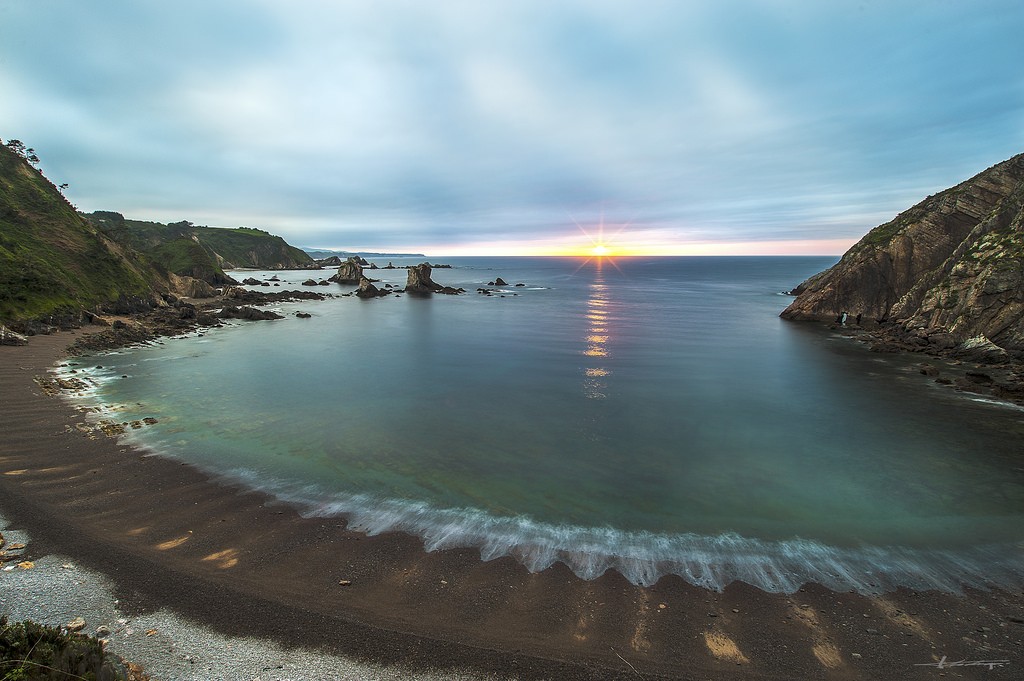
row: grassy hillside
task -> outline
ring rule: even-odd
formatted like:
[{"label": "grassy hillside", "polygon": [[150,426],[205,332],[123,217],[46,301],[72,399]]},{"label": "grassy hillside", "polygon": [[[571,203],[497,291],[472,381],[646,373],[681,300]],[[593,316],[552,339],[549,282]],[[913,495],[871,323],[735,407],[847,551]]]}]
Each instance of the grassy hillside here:
[{"label": "grassy hillside", "polygon": [[89,308],[127,296],[149,296],[160,277],[143,258],[113,241],[75,211],[53,184],[23,158],[0,144],[0,320],[30,319],[65,311]]},{"label": "grassy hillside", "polygon": [[250,267],[271,268],[277,266],[289,268],[298,268],[314,265],[312,258],[303,251],[288,244],[280,237],[258,229],[249,228],[221,229],[205,227],[196,227],[196,233],[202,243],[207,244],[232,267]]},{"label": "grassy hillside", "polygon": [[312,266],[314,262],[306,253],[287,244],[282,238],[258,229],[245,228],[227,229],[198,226],[186,221],[167,224],[126,219],[119,213],[108,211],[98,211],[85,216],[114,240],[131,245],[174,273],[203,279],[212,284],[228,283],[230,279],[222,270],[243,267],[274,269],[288,269]]}]

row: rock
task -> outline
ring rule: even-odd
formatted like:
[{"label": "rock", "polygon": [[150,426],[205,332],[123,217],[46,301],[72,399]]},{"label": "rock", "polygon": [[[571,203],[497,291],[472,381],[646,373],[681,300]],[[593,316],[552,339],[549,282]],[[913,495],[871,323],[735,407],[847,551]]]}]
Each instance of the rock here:
[{"label": "rock", "polygon": [[17,346],[28,345],[28,340],[27,338],[8,329],[8,328],[0,324],[0,345]]},{"label": "rock", "polygon": [[358,284],[362,276],[362,265],[365,261],[361,262],[361,258],[356,256],[348,258],[339,268],[336,274],[328,279],[331,282],[345,284]]},{"label": "rock", "polygon": [[95,636],[99,638],[103,638],[109,636],[111,633],[111,629],[106,625],[101,625],[95,629]]},{"label": "rock", "polygon": [[381,290],[374,286],[372,282],[365,277],[360,277],[359,286],[355,294],[358,297],[365,299],[380,297],[387,295],[391,292],[387,290]]},{"label": "rock", "polygon": [[515,287],[524,287],[527,286],[523,283],[517,283],[516,282]]},{"label": "rock", "polygon": [[345,586],[349,586],[352,584],[351,580],[340,580],[338,585]]},{"label": "rock", "polygon": [[189,276],[180,276],[170,273],[169,278],[175,294],[187,298],[206,299],[215,297],[217,293],[216,289],[206,281]]},{"label": "rock", "polygon": [[228,305],[223,308],[216,316],[222,319],[238,319],[250,321],[265,320],[282,319],[283,316],[271,311],[260,310],[256,308],[248,306],[239,307]]},{"label": "rock", "polygon": [[312,279],[308,279],[302,282],[303,287],[304,286],[317,286],[318,282]]},{"label": "rock", "polygon": [[323,286],[329,286],[330,284],[330,282],[326,280],[320,280],[318,283],[318,285]]},{"label": "rock", "polygon": [[505,286],[509,285],[500,277],[496,279],[495,280],[493,284],[495,286]]},{"label": "rock", "polygon": [[965,371],[965,378],[972,383],[981,384],[990,384],[994,382],[994,379],[989,375],[985,373],[977,371]]},{"label": "rock", "polygon": [[939,369],[934,366],[930,364],[922,364],[919,370],[920,374],[933,377],[939,375]]},{"label": "rock", "polygon": [[396,269],[394,265],[393,265],[391,261],[387,262],[389,263],[382,269]]},{"label": "rock", "polygon": [[86,627],[86,621],[81,617],[76,617],[65,625],[65,628],[70,632],[76,632],[80,631]]},{"label": "rock", "polygon": [[254,278],[250,277],[243,280],[242,283],[244,285],[250,285],[252,286],[261,285],[261,282]]},{"label": "rock", "polygon": [[299,311],[301,312],[295,312],[295,317],[300,318],[306,319],[311,318],[312,315],[309,313]]},{"label": "rock", "polygon": [[1024,213],[1024,153],[994,166],[956,186],[929,197],[869,233],[845,253],[837,265],[804,281],[793,290],[797,297],[781,315],[784,319],[833,321],[843,310],[883,326],[888,337],[900,343],[914,336],[923,348],[950,349],[981,361],[1002,361],[1006,356],[1024,357],[1024,269],[1019,265],[1024,257],[1024,242],[1020,228]]},{"label": "rock", "polygon": [[954,356],[961,359],[972,360],[982,362],[998,362],[1008,360],[1008,353],[983,335],[979,335],[968,339],[959,344],[954,350]]},{"label": "rock", "polygon": [[442,286],[434,282],[431,278],[431,265],[425,262],[421,264],[408,267],[407,284],[403,292],[417,294],[428,294],[438,292],[445,292]]}]

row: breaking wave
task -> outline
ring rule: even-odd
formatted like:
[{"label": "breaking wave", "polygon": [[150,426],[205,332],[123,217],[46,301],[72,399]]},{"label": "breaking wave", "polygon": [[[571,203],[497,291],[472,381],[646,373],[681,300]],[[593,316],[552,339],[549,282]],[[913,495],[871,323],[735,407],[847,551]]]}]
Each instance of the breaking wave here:
[{"label": "breaking wave", "polygon": [[327,494],[313,486],[270,481],[250,471],[233,471],[223,476],[297,507],[304,517],[345,517],[350,529],[376,535],[398,530],[421,538],[427,551],[455,548],[476,548],[484,562],[509,555],[535,573],[561,562],[582,579],[589,580],[615,569],[634,585],[651,586],[663,576],[676,575],[694,585],[718,591],[737,580],[770,592],[793,593],[806,583],[817,583],[834,590],[873,594],[889,592],[901,587],[959,593],[965,588],[1020,588],[1024,583],[1024,546],[1017,544],[988,545],[961,550],[931,550],[888,546],[836,547],[803,538],[771,542],[730,533],[711,536],[690,533],[669,534],[544,523],[524,516],[498,517],[476,509],[440,509],[423,502],[379,498],[357,494]]}]

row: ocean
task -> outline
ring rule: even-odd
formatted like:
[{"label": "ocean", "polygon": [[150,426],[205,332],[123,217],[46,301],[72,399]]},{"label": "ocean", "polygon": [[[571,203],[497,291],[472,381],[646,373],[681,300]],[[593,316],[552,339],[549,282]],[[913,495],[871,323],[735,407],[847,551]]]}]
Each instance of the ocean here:
[{"label": "ocean", "polygon": [[[586,580],[615,568],[634,584],[652,584],[668,573],[716,590],[738,579],[768,591],[793,591],[810,580],[835,589],[875,593],[902,587],[956,591],[965,586],[1018,586],[1024,582],[1024,410],[938,385],[918,370],[927,357],[870,353],[857,341],[819,325],[784,322],[777,315],[792,299],[782,292],[836,261],[820,257],[484,258],[430,258],[454,266],[432,273],[438,283],[467,289],[466,295],[308,301],[277,305],[285,320],[236,324],[148,346],[83,358],[73,368],[94,387],[85,399],[104,408],[95,418],[123,421],[153,417],[158,422],[124,436],[132,445],[197,466],[212,475],[264,491],[308,516],[345,517],[351,527],[373,534],[401,530],[422,538],[426,550],[474,546],[485,560],[510,555],[536,572],[560,561]],[[280,292],[334,271],[236,272],[236,277],[281,278]],[[401,289],[407,272],[399,269],[367,272]],[[338,294],[355,287],[333,285],[313,290]],[[501,289],[489,297],[476,292],[479,287]],[[487,286],[500,276],[508,286]]]}]

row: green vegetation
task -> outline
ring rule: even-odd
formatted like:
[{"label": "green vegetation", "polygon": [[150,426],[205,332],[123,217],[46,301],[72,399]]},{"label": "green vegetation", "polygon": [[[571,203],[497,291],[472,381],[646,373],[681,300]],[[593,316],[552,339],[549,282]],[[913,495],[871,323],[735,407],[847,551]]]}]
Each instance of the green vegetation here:
[{"label": "green vegetation", "polygon": [[85,216],[102,231],[116,241],[129,244],[169,271],[179,275],[187,275],[202,279],[212,284],[227,283],[231,279],[224,273],[223,268],[247,267],[262,268],[296,268],[312,265],[312,259],[304,252],[287,244],[282,238],[254,228],[221,229],[195,225],[188,221],[166,224],[125,219],[121,214],[109,211],[98,211]]},{"label": "green vegetation", "polygon": [[159,277],[145,259],[111,241],[78,214],[54,186],[16,150],[0,144],[0,320],[32,319],[65,311],[93,307],[122,297],[149,294]]},{"label": "green vegetation", "polygon": [[80,215],[55,186],[34,167],[39,162],[33,150],[16,139],[0,145],[0,322],[26,322],[37,319],[53,325],[78,318],[83,309],[90,310],[125,298],[146,297],[169,290],[168,272],[193,277],[215,285],[231,283],[223,268],[243,267],[268,268],[298,268],[314,265],[311,257],[278,237],[254,228],[222,229],[198,226],[186,221],[168,224],[131,220],[116,212],[98,211],[89,215]]},{"label": "green vegetation", "polygon": [[120,661],[105,653],[101,643],[97,638],[67,633],[57,628],[44,626],[30,621],[10,624],[5,616],[0,618],[0,681],[37,681],[58,679],[96,681],[114,681],[127,679],[127,675]]}]

